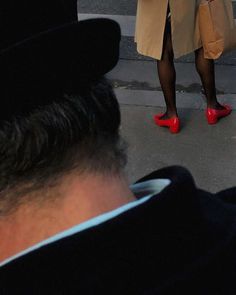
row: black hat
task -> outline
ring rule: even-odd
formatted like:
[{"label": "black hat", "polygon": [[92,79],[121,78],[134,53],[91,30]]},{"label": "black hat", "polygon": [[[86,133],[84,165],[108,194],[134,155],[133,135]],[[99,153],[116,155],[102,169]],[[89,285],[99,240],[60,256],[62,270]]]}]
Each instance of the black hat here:
[{"label": "black hat", "polygon": [[37,2],[33,0],[6,0],[0,2],[0,99],[0,121],[7,120],[15,116],[27,113],[36,108],[62,98],[64,93],[72,93],[84,84],[105,74],[115,66],[119,58],[120,27],[116,22],[106,19],[94,19],[77,22],[77,0],[41,0]]}]

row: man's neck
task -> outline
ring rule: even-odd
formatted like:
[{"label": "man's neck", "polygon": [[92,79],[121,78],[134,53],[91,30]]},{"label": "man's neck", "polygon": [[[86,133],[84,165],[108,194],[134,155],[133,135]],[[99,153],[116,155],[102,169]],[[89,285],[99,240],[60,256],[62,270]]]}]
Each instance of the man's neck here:
[{"label": "man's neck", "polygon": [[0,217],[0,234],[1,238],[0,249],[0,261],[2,261],[56,234],[73,226],[81,223],[103,213],[110,211],[127,203],[135,199],[127,184],[125,177],[117,177],[94,175],[83,176],[74,174],[63,178],[61,184],[50,192],[50,200],[37,203],[37,197],[34,203],[27,203],[21,206],[9,216]]}]

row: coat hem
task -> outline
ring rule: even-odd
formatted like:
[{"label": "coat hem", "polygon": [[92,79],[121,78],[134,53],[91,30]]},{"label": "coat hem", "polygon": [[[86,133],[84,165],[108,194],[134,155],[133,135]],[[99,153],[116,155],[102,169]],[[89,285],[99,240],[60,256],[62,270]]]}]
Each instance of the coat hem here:
[{"label": "coat hem", "polygon": [[[139,47],[136,40],[135,39],[135,43],[137,44],[137,52],[142,55],[145,56],[152,58],[156,60],[161,60],[161,55],[158,54],[158,55],[150,50],[144,49]],[[192,49],[187,50],[184,52],[183,52],[180,54],[174,52],[174,59],[178,59],[188,54],[192,53],[196,50],[200,49],[202,46],[202,44],[201,44]]]}]

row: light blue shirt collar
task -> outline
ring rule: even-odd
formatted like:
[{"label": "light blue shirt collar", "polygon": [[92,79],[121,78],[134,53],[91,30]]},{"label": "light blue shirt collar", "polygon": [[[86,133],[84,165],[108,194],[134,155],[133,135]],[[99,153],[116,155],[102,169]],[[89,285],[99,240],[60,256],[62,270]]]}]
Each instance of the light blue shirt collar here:
[{"label": "light blue shirt collar", "polygon": [[40,248],[62,239],[71,236],[80,232],[99,225],[105,222],[114,218],[123,213],[141,205],[146,202],[155,195],[159,193],[166,187],[170,184],[170,179],[157,179],[155,180],[151,180],[140,183],[135,184],[130,186],[130,188],[134,194],[139,197],[142,196],[142,198],[138,200],[133,201],[118,208],[109,212],[100,215],[96,217],[86,221],[71,228],[55,235],[27,249],[7,259],[0,263],[0,267],[5,265],[10,262],[14,260]]}]

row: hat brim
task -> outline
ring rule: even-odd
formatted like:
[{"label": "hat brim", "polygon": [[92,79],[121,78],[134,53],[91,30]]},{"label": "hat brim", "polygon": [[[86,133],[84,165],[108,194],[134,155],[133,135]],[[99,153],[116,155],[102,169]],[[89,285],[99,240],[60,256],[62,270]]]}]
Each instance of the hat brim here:
[{"label": "hat brim", "polygon": [[60,93],[70,91],[80,87],[81,83],[95,79],[109,72],[117,63],[119,59],[119,46],[121,35],[119,25],[114,21],[107,19],[91,19],[78,22],[74,22],[40,34],[17,44],[0,52],[0,65],[2,89],[1,96],[1,101],[5,101],[5,110],[0,112],[1,119],[27,111],[38,105],[43,105],[52,101],[55,93]]}]

